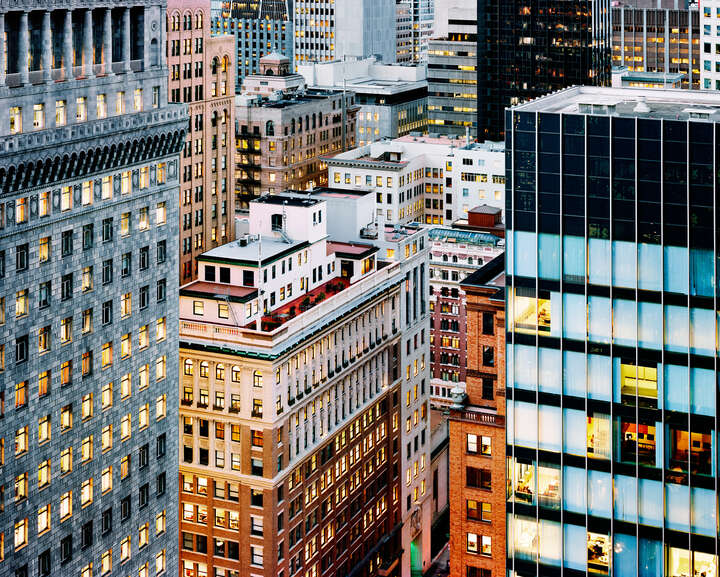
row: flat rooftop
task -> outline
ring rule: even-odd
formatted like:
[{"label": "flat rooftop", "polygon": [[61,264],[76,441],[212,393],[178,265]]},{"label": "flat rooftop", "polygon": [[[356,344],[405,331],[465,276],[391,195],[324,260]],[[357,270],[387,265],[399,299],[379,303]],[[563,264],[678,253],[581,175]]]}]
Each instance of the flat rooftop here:
[{"label": "flat rooftop", "polygon": [[327,242],[326,250],[327,254],[335,254],[340,257],[355,259],[364,258],[378,251],[378,247],[369,244],[331,241]]},{"label": "flat rooftop", "polygon": [[263,266],[277,259],[301,249],[309,245],[308,241],[299,241],[285,242],[281,237],[267,236],[262,236],[261,242],[251,235],[246,244],[242,245],[239,239],[214,248],[197,257],[201,261],[219,261],[237,264],[255,266],[261,260]]},{"label": "flat rooftop", "polygon": [[245,302],[257,296],[257,288],[240,286],[235,285],[202,281],[194,281],[185,285],[180,288],[181,293],[186,296],[196,296],[200,297],[223,298],[227,297],[230,301]]},{"label": "flat rooftop", "polygon": [[374,190],[360,189],[354,189],[350,190],[328,187],[319,187],[314,189],[311,191],[298,191],[299,194],[310,194],[315,197],[321,198],[332,198],[355,199],[359,197],[363,197],[370,194],[374,194]]},{"label": "flat rooftop", "polygon": [[265,195],[252,200],[253,202],[276,205],[301,206],[311,206],[320,202],[318,198],[313,198],[307,195],[301,197],[293,195],[277,194]]},{"label": "flat rooftop", "polygon": [[648,118],[686,121],[690,120],[720,122],[720,91],[691,91],[684,89],[653,89],[629,87],[614,88],[576,86],[512,107],[516,111],[576,114],[588,114],[608,116]]}]

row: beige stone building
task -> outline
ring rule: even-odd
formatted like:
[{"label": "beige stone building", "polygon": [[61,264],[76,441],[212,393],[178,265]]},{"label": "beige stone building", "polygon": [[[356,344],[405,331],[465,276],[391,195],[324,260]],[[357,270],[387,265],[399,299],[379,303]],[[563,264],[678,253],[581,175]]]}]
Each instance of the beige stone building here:
[{"label": "beige stone building", "polygon": [[167,54],[169,74],[169,101],[188,103],[190,122],[184,149],[181,155],[180,192],[180,282],[185,283],[197,277],[196,257],[207,250],[233,240],[234,197],[233,193],[234,171],[233,138],[234,132],[235,46],[234,35],[211,36],[209,2],[201,0],[170,0],[168,5],[167,36]]},{"label": "beige stone building", "polygon": [[241,207],[245,208],[249,200],[262,194],[279,192],[288,189],[304,190],[311,186],[327,185],[327,164],[319,157],[355,147],[355,127],[358,110],[354,94],[335,90],[306,89],[300,75],[289,73],[289,59],[276,53],[261,59],[261,74],[248,76],[245,80],[243,93],[236,97],[235,113],[237,120],[236,143],[236,189]]}]

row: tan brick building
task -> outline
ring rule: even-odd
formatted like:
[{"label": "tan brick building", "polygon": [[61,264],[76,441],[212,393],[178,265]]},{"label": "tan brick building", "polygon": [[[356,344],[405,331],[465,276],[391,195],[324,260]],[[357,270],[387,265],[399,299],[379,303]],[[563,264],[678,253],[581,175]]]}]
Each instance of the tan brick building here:
[{"label": "tan brick building", "polygon": [[167,33],[167,57],[169,73],[169,101],[187,103],[190,119],[184,150],[181,155],[180,182],[180,254],[179,263],[181,284],[197,278],[197,264],[194,259],[207,250],[233,240],[234,200],[233,190],[234,176],[234,130],[235,44],[234,35],[211,36],[210,15],[210,3],[206,0],[170,0],[168,4]]},{"label": "tan brick building", "polygon": [[455,392],[449,418],[450,458],[450,561],[451,577],[499,577],[505,574],[506,547],[505,434],[505,329],[504,254],[501,254],[460,283],[467,299],[467,395],[459,388]]},{"label": "tan brick building", "polygon": [[[329,196],[285,193],[265,196],[250,203],[249,234],[200,256],[200,279],[180,288],[180,535],[182,577],[308,576],[407,577],[429,567],[429,439],[427,433],[427,315],[421,288],[427,281],[422,267],[427,258],[426,231],[417,227],[404,235],[395,231],[372,242],[357,242],[359,230],[345,229],[352,243],[327,240],[334,225],[350,211],[331,212]],[[403,260],[389,258],[406,245],[420,247]]]},{"label": "tan brick building", "polygon": [[[303,190],[328,184],[327,164],[319,157],[354,148],[356,116],[359,110],[353,93],[336,90],[306,89],[302,76],[289,73],[289,61],[280,55],[273,54],[260,58],[261,74],[246,77],[243,94],[236,98],[237,135],[236,166],[236,189],[241,207],[246,207],[249,200],[262,194],[272,194],[288,189]],[[267,87],[276,88],[269,97]]]}]

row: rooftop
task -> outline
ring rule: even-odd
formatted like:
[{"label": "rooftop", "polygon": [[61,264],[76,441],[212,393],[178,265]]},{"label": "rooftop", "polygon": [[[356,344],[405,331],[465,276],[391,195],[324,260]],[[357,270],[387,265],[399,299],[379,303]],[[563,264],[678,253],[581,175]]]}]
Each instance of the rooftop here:
[{"label": "rooftop", "polygon": [[295,241],[287,242],[280,237],[264,236],[261,239],[254,235],[249,235],[246,241],[239,239],[211,249],[196,258],[200,261],[217,261],[241,264],[257,265],[259,260],[265,265],[275,260],[309,245],[308,241]]},{"label": "rooftop", "polygon": [[271,195],[267,195],[261,196],[253,200],[253,202],[276,205],[303,206],[311,206],[320,202],[320,199],[314,198],[307,195],[303,197],[280,194],[275,194]]},{"label": "rooftop", "polygon": [[492,234],[486,232],[467,230],[463,230],[446,227],[434,227],[429,229],[428,234],[430,240],[455,243],[460,243],[478,245],[488,245],[497,246],[502,239]]},{"label": "rooftop", "polygon": [[251,300],[257,296],[257,289],[253,287],[249,287],[239,286],[221,283],[216,283],[204,281],[194,281],[181,287],[182,294],[189,296],[197,296],[221,298],[228,298],[228,300],[239,302],[245,302]]},{"label": "rooftop", "polygon": [[328,241],[326,249],[327,254],[335,254],[341,257],[356,259],[364,258],[380,250],[376,246],[362,243],[353,243],[332,241]]},{"label": "rooftop", "polygon": [[496,215],[501,213],[502,209],[485,204],[482,204],[469,209],[468,213],[479,214],[489,214]]},{"label": "rooftop", "polygon": [[419,223],[413,223],[415,222],[402,225],[398,224],[394,225],[385,225],[384,237],[387,242],[393,242],[400,241],[422,230],[422,228]]},{"label": "rooftop", "polygon": [[720,122],[720,93],[716,91],[691,91],[683,89],[653,89],[629,87],[615,88],[576,86],[512,107],[515,111],[575,114],[589,114],[622,117],[635,117],[686,121],[691,119],[715,122]]},{"label": "rooftop", "polygon": [[505,253],[503,252],[468,276],[461,282],[461,286],[490,287],[504,288],[505,284]]}]

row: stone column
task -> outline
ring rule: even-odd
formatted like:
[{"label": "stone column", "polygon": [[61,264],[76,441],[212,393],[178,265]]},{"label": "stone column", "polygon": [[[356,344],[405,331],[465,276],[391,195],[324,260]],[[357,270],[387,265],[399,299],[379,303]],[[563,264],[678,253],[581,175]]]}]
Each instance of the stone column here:
[{"label": "stone column", "polygon": [[25,85],[29,83],[29,40],[28,17],[28,13],[23,11],[20,15],[19,32],[19,45],[18,68],[19,71],[21,84]]},{"label": "stone column", "polygon": [[0,87],[4,85],[6,80],[5,71],[6,71],[5,60],[6,56],[5,51],[5,17],[4,13],[0,13]]},{"label": "stone column", "polygon": [[112,51],[112,8],[106,8],[104,16],[103,34],[104,50],[104,67],[106,75],[112,74],[112,58],[113,60]]},{"label": "stone column", "polygon": [[130,18],[130,8],[125,8],[123,12],[122,31],[123,29],[123,54],[124,70],[128,73],[131,69],[130,63],[131,59],[131,47],[130,43],[131,41]]},{"label": "stone column", "polygon": [[65,71],[64,78],[68,80],[73,78],[73,38],[72,15],[72,11],[68,9],[65,16],[63,40],[63,63]]},{"label": "stone column", "polygon": [[51,14],[48,10],[43,13],[42,30],[42,60],[43,78],[44,82],[49,82],[52,80],[51,73],[53,49],[51,34]]},{"label": "stone column", "polygon": [[92,9],[86,9],[84,16],[83,39],[83,55],[84,75],[87,77],[93,77],[94,75],[93,67],[94,63],[93,52],[93,32]]}]

